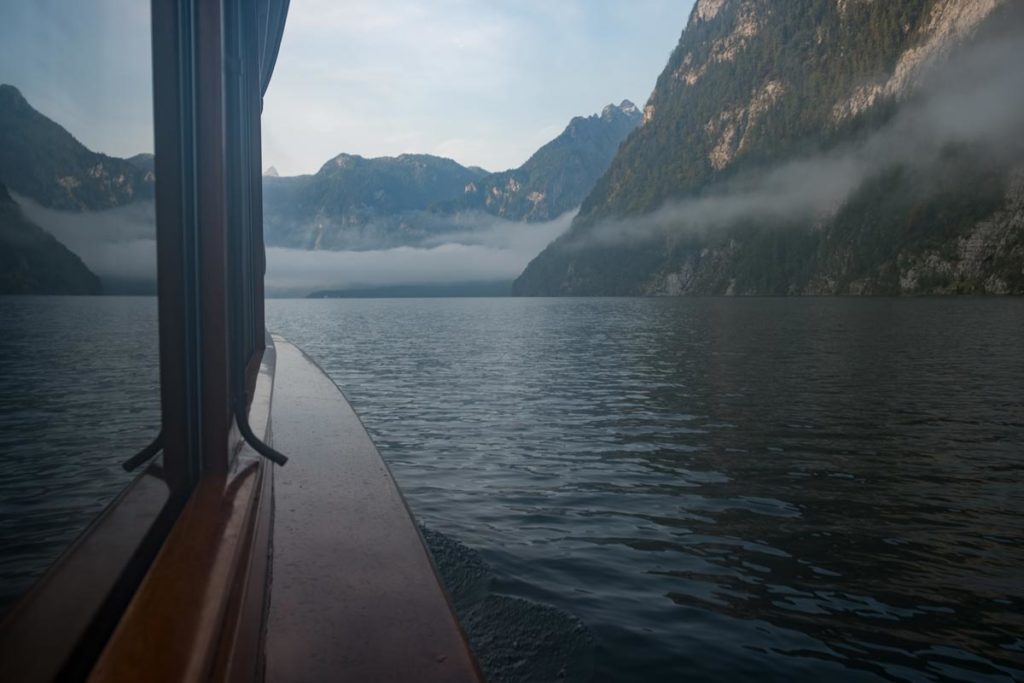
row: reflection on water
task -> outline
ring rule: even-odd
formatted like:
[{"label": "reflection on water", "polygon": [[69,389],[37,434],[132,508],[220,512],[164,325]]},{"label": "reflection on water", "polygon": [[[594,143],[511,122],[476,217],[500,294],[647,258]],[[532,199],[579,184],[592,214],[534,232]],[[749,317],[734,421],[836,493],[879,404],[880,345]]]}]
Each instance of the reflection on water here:
[{"label": "reflection on water", "polygon": [[597,637],[597,678],[621,680],[993,680],[1024,678],[1024,462],[1024,301],[1020,300],[408,300],[273,301],[268,304],[270,325],[305,348],[347,392],[390,464],[421,521],[474,547],[496,571],[496,591],[552,604],[581,617]]},{"label": "reflection on water", "polygon": [[117,494],[130,479],[119,464],[147,444],[159,430],[159,399],[156,300],[147,298],[27,297],[0,297],[0,611],[7,607],[60,553]]}]

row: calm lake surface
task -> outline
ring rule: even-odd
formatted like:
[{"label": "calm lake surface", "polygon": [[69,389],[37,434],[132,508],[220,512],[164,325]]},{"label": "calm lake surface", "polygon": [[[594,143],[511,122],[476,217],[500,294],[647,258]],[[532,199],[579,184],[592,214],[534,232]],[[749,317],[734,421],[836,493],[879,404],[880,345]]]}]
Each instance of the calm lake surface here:
[{"label": "calm lake surface", "polygon": [[[498,593],[551,605],[582,620],[595,637],[594,680],[665,681],[1011,681],[1024,676],[1024,300],[994,299],[430,299],[269,301],[268,325],[314,357],[345,391],[389,462],[415,514],[424,524],[476,550],[493,569]],[[0,577],[9,600],[124,484],[118,466],[156,431],[155,302],[145,299],[0,299]]]},{"label": "calm lake surface", "polygon": [[0,612],[4,611],[117,494],[132,478],[120,465],[154,439],[160,426],[156,299],[103,297],[0,297]]}]

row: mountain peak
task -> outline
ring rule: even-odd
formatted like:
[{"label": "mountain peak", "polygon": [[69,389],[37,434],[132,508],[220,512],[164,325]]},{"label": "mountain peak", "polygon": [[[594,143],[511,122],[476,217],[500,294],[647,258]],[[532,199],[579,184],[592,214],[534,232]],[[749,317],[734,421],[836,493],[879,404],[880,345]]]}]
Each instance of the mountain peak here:
[{"label": "mountain peak", "polygon": [[9,84],[0,84],[0,97],[16,99],[23,101],[25,99],[18,88]]},{"label": "mountain peak", "polygon": [[126,159],[130,164],[144,173],[152,181],[155,168],[155,156],[151,153],[140,153]]},{"label": "mountain peak", "polygon": [[271,164],[263,173],[263,177],[280,177],[280,175],[276,168]]},{"label": "mountain peak", "polygon": [[360,155],[353,155],[346,153],[341,153],[325,162],[318,173],[326,172],[336,168],[341,169],[346,169],[354,167],[359,162],[364,160]]},{"label": "mountain peak", "polygon": [[0,106],[13,113],[22,111],[31,108],[24,96],[17,87],[9,84],[0,84]]},{"label": "mountain peak", "polygon": [[604,107],[600,115],[601,119],[611,120],[620,115],[630,118],[640,118],[640,111],[632,101],[625,99],[620,105],[610,104]]}]

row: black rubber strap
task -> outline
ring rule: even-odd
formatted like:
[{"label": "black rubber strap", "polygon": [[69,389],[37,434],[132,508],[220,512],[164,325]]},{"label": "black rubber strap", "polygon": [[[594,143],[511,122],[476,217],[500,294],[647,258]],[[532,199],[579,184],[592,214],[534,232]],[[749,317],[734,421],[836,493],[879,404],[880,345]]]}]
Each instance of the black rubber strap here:
[{"label": "black rubber strap", "polygon": [[139,452],[126,461],[121,464],[125,471],[130,472],[146,462],[162,450],[162,444],[163,434],[161,430],[152,442]]},{"label": "black rubber strap", "polygon": [[247,413],[244,397],[236,400],[235,407],[235,418],[241,434],[245,441],[255,450],[261,455],[279,466],[283,466],[288,462],[288,457],[261,441],[253,432],[248,422]]}]

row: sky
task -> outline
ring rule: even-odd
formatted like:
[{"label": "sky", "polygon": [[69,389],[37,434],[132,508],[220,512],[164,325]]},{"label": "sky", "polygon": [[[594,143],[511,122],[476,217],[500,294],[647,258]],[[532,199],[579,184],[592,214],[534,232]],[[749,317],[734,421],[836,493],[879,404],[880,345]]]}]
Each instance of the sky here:
[{"label": "sky", "polygon": [[3,0],[0,24],[0,82],[16,86],[33,107],[63,126],[91,150],[124,157],[153,150],[152,117],[152,75],[148,0]]},{"label": "sky", "polygon": [[390,156],[411,152],[436,154],[495,171],[518,166],[543,144],[559,134],[573,116],[597,113],[607,104],[629,99],[643,106],[679,37],[693,4],[692,0],[430,0],[292,0],[279,60],[265,100],[263,124],[264,162],[285,175],[314,172],[328,159],[342,152],[369,156]]},{"label": "sky", "polygon": [[[518,166],[543,144],[557,135],[573,116],[597,113],[607,104],[629,99],[642,106],[677,42],[694,0],[292,0],[278,64],[265,101],[263,124],[264,161],[284,175],[315,172],[324,162],[342,152],[367,156],[432,153],[495,171]],[[65,127],[90,149],[121,157],[153,150],[148,0],[12,0],[4,2],[0,33],[0,82],[17,86],[33,106]]]}]

